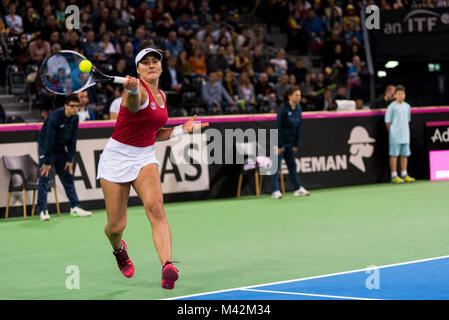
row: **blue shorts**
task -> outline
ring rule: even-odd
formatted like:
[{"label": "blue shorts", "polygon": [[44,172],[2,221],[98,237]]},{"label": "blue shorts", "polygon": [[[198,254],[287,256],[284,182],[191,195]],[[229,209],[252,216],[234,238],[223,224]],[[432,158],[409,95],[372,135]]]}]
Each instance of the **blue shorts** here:
[{"label": "blue shorts", "polygon": [[389,155],[392,156],[396,157],[399,156],[405,156],[407,157],[411,155],[410,146],[410,144],[389,144]]}]

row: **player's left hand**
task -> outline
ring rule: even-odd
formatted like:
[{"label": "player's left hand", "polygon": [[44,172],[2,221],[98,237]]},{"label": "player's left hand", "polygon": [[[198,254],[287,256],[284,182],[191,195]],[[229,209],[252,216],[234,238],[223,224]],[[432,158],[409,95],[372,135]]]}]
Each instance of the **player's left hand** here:
[{"label": "player's left hand", "polygon": [[71,174],[69,175],[73,175],[73,163],[71,162],[66,162],[64,169],[65,170],[66,170]]},{"label": "player's left hand", "polygon": [[199,130],[203,128],[208,126],[209,124],[208,122],[204,123],[197,121],[194,120],[199,116],[195,115],[194,116],[189,119],[189,120],[182,125],[182,129],[190,133],[194,131],[195,130]]}]

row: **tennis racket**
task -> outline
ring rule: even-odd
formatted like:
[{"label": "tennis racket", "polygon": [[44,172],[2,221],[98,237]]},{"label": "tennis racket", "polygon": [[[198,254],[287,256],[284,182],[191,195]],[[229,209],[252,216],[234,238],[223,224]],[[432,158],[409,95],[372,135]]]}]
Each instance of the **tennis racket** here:
[{"label": "tennis racket", "polygon": [[122,84],[129,79],[122,77],[110,76],[105,74],[99,70],[92,64],[92,69],[88,72],[82,72],[79,67],[82,60],[89,60],[81,54],[77,52],[69,50],[63,50],[48,57],[42,64],[39,69],[39,73],[42,84],[47,90],[55,94],[62,95],[69,95],[78,93],[101,82],[107,82],[111,83]]}]

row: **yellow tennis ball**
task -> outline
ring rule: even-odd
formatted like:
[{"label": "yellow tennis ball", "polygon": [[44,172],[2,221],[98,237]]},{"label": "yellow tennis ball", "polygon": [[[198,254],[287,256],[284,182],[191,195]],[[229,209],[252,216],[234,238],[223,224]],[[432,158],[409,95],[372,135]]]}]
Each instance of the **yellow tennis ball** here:
[{"label": "yellow tennis ball", "polygon": [[92,67],[92,63],[88,60],[84,60],[80,62],[79,67],[80,71],[85,72],[83,73],[87,73],[91,71]]}]

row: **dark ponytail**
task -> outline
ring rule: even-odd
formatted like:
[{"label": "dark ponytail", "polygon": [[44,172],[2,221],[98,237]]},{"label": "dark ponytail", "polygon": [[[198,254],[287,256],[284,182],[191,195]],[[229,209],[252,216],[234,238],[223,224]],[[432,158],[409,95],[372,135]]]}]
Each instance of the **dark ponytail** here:
[{"label": "dark ponytail", "polygon": [[164,54],[163,50],[158,49],[160,48],[155,47],[153,41],[149,40],[144,40],[140,41],[138,52],[139,51],[143,50],[141,49],[151,48],[155,49],[163,55]]}]

